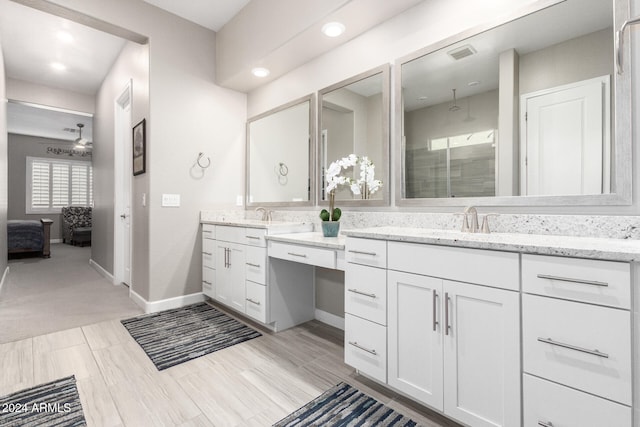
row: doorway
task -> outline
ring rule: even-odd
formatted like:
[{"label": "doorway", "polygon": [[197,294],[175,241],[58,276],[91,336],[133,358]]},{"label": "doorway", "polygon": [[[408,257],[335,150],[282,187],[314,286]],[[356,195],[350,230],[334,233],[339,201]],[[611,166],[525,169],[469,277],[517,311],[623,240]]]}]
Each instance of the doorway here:
[{"label": "doorway", "polygon": [[132,137],[131,133],[132,125],[131,113],[132,83],[130,80],[115,102],[114,139],[115,155],[114,170],[115,184],[114,227],[114,284],[123,283],[131,288],[131,199]]}]

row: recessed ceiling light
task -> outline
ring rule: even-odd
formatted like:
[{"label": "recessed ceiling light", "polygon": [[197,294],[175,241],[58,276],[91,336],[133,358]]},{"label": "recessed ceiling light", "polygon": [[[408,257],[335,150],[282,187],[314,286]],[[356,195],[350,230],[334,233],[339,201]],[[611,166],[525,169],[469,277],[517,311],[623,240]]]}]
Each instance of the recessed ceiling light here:
[{"label": "recessed ceiling light", "polygon": [[482,82],[478,81],[470,81],[472,82],[468,82],[468,86],[472,87],[475,86],[479,85]]},{"label": "recessed ceiling light", "polygon": [[59,31],[57,34],[57,38],[61,41],[67,43],[69,43],[73,41],[73,36],[69,33],[65,31]]},{"label": "recessed ceiling light", "polygon": [[255,67],[257,68],[253,68],[252,71],[251,71],[254,76],[262,78],[267,76],[271,73],[270,72],[267,68],[261,67]]},{"label": "recessed ceiling light", "polygon": [[339,36],[344,33],[344,32],[346,28],[342,23],[338,22],[329,22],[322,27],[322,31],[326,36],[331,37],[335,37]]},{"label": "recessed ceiling light", "polygon": [[54,62],[50,64],[51,68],[52,68],[57,71],[62,71],[66,70],[67,67],[63,64],[59,62]]}]

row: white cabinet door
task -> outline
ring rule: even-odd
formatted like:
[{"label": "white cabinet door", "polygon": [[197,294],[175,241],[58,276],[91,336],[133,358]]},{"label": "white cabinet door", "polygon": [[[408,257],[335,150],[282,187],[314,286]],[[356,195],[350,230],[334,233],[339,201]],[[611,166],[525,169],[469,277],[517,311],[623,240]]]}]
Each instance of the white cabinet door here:
[{"label": "white cabinet door", "polygon": [[245,254],[243,245],[227,242],[218,241],[216,244],[215,258],[216,262],[215,277],[215,299],[244,313],[245,303]]},{"label": "white cabinet door", "polygon": [[388,271],[388,381],[390,385],[416,399],[439,410],[443,409],[443,332],[441,304],[442,292],[442,280],[429,277],[393,271]]},{"label": "white cabinet door", "polygon": [[230,273],[227,264],[229,245],[227,242],[221,242],[217,241],[215,247],[215,263],[216,267],[215,272],[215,300],[230,306],[231,294],[231,288]]},{"label": "white cabinet door", "polygon": [[520,426],[520,343],[519,320],[519,293],[486,287],[444,280],[443,284],[444,324],[444,413],[466,424],[475,426]]}]

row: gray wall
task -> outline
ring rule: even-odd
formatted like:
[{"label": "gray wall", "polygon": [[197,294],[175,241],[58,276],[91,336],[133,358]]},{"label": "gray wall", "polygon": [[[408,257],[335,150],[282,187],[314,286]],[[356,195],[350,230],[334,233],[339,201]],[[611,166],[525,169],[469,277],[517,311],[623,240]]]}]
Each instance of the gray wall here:
[{"label": "gray wall", "polygon": [[0,286],[2,285],[5,272],[7,268],[7,235],[6,231],[8,198],[8,175],[7,168],[8,164],[7,149],[7,125],[6,120],[7,116],[5,78],[5,71],[2,47],[2,40],[0,40]]},{"label": "gray wall", "polygon": [[41,218],[49,218],[53,220],[51,231],[51,239],[62,239],[61,214],[26,214],[26,156],[48,158],[56,158],[66,160],[74,160],[91,161],[91,156],[74,155],[70,157],[66,154],[62,155],[57,155],[49,151],[49,148],[73,149],[74,143],[69,141],[23,135],[9,134],[8,139],[8,219],[24,219],[37,220]]}]

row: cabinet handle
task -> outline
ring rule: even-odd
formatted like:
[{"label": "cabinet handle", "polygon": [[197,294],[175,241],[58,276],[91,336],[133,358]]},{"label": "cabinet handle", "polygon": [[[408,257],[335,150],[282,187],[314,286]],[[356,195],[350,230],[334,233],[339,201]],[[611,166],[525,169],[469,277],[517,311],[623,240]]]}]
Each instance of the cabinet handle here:
[{"label": "cabinet handle", "polygon": [[212,285],[212,283],[207,281],[203,280],[203,284],[204,283],[208,285]]},{"label": "cabinet handle", "polygon": [[551,280],[562,281],[572,283],[584,284],[589,285],[604,287],[609,287],[608,283],[604,282],[596,281],[583,280],[570,278],[555,276],[542,274],[538,274],[537,277],[541,279],[546,279]]},{"label": "cabinet handle", "polygon": [[228,265],[226,266],[231,267],[231,248],[227,248],[228,256]]},{"label": "cabinet handle", "polygon": [[449,292],[445,293],[445,335],[449,335],[449,330],[450,332],[451,327],[449,323],[449,308],[450,298],[448,293]]},{"label": "cabinet handle", "polygon": [[604,358],[609,358],[609,354],[598,351],[597,349],[591,350],[569,344],[564,343],[552,340],[551,338],[546,338],[538,337],[537,340],[541,342],[573,350],[593,355]]},{"label": "cabinet handle", "polygon": [[260,237],[252,236],[244,236],[249,239],[260,240]]},{"label": "cabinet handle", "polygon": [[288,252],[288,255],[294,256],[298,257],[307,258],[307,255],[305,254],[300,254],[296,253]]},{"label": "cabinet handle", "polygon": [[373,298],[377,298],[376,294],[373,294],[362,292],[356,289],[348,289],[348,291],[356,294],[365,296]]},{"label": "cabinet handle", "polygon": [[378,355],[375,349],[368,349],[360,345],[356,342],[349,341],[349,344],[355,347],[373,355]]},{"label": "cabinet handle", "polygon": [[539,420],[538,423],[539,426],[546,427],[554,427],[551,421],[547,422],[546,422]]},{"label": "cabinet handle", "polygon": [[247,301],[254,304],[259,306],[260,305],[262,304],[258,301],[256,301],[250,298],[246,298],[246,302]]},{"label": "cabinet handle", "polygon": [[202,232],[204,233],[211,234],[212,232],[212,230],[203,230]]},{"label": "cabinet handle", "polygon": [[247,262],[246,265],[250,266],[251,267],[260,268],[260,265],[252,263]]},{"label": "cabinet handle", "polygon": [[203,252],[204,255],[212,256],[213,254],[209,252]]},{"label": "cabinet handle", "polygon": [[356,254],[365,255],[376,256],[377,254],[376,252],[372,252],[355,250],[348,250],[348,252]]},{"label": "cabinet handle", "polygon": [[436,312],[437,306],[437,301],[438,295],[435,289],[433,291],[433,308],[432,306],[433,314],[433,331],[436,331],[438,323],[437,318]]}]

